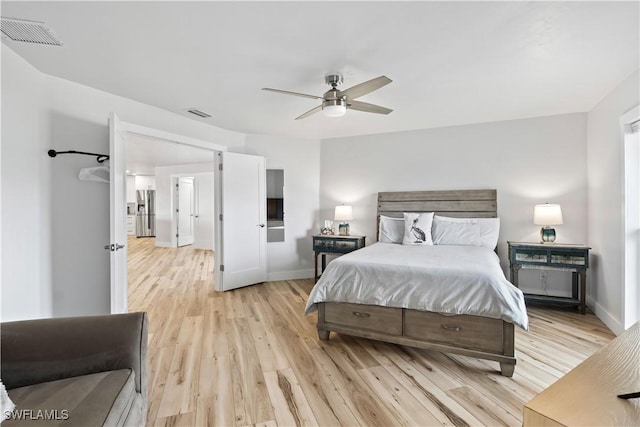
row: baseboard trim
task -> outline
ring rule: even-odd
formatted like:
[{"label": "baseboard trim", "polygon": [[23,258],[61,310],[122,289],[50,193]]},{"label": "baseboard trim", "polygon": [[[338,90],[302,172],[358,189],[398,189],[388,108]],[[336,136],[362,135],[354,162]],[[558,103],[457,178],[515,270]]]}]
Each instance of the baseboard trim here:
[{"label": "baseboard trim", "polygon": [[313,278],[314,271],[310,269],[308,270],[285,271],[279,272],[272,272],[267,274],[267,281],[295,280],[300,279],[306,279]]},{"label": "baseboard trim", "polygon": [[621,334],[625,330],[621,322],[605,309],[596,301],[591,297],[587,295],[587,305],[591,308],[594,313],[616,336]]},{"label": "baseboard trim", "polygon": [[160,241],[156,239],[155,246],[158,247],[162,247],[171,248],[175,246],[171,244],[171,242]]}]

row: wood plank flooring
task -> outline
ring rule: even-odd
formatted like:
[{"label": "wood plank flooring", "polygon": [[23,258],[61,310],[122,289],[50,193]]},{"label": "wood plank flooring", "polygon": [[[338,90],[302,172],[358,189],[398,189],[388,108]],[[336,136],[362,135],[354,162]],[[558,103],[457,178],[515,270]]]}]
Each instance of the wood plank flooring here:
[{"label": "wood plank flooring", "polygon": [[191,246],[177,249],[154,247],[154,238],[129,239],[129,307],[131,311],[148,311],[150,319],[148,364],[149,368],[149,392],[148,425],[167,426],[294,426],[304,425],[337,426],[445,425],[449,426],[486,425],[520,426],[525,403],[612,339],[613,335],[595,316],[545,308],[529,308],[530,332],[516,328],[516,347],[518,362],[513,378],[501,377],[497,363],[361,339],[332,333],[329,341],[319,341],[315,329],[316,315],[302,316],[306,299],[313,285],[312,280],[270,282],[223,293],[213,291],[213,255],[211,251],[194,250]]}]

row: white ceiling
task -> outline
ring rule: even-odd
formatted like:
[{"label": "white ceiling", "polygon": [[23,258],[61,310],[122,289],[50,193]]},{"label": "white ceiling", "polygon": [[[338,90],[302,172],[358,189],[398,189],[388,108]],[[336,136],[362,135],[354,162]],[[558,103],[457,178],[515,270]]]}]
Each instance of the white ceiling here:
[{"label": "white ceiling", "polygon": [[[2,2],[2,16],[47,22],[64,42],[64,47],[49,47],[9,41],[4,42],[43,72],[178,113],[195,106],[216,116],[203,122],[244,133],[285,135],[309,138],[327,138],[503,120],[590,110],[614,87],[639,67],[639,2],[293,2]],[[395,109],[389,116],[350,111],[343,118],[328,118],[318,114],[296,122],[293,118],[319,104],[314,100],[261,91],[262,86],[320,95],[325,91],[324,74],[342,72],[347,87],[384,74],[394,82],[360,100]]]},{"label": "white ceiling", "polygon": [[128,134],[126,148],[127,169],[129,174],[155,175],[155,167],[162,166],[171,166],[192,164],[210,162],[212,165],[214,161],[214,153],[213,151],[148,137],[135,134]]}]

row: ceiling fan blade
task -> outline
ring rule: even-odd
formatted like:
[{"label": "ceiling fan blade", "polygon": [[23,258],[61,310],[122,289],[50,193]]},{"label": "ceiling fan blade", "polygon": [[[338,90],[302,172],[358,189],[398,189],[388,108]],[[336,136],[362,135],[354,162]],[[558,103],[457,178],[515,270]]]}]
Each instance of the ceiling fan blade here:
[{"label": "ceiling fan blade", "polygon": [[276,89],[268,88],[262,88],[262,90],[268,91],[285,94],[303,97],[314,99],[323,99],[323,97],[319,96],[304,94],[295,92]]},{"label": "ceiling fan blade", "polygon": [[343,95],[346,95],[348,99],[354,99],[363,96],[384,86],[392,82],[392,80],[387,77],[383,75],[383,76],[378,77],[354,86],[345,90],[341,91]]},{"label": "ceiling fan blade", "polygon": [[322,105],[320,105],[304,113],[296,118],[295,120],[297,120],[305,118],[322,110]]},{"label": "ceiling fan blade", "polygon": [[381,114],[388,114],[394,110],[387,108],[372,104],[360,101],[350,100],[347,104],[347,108],[359,111]]}]

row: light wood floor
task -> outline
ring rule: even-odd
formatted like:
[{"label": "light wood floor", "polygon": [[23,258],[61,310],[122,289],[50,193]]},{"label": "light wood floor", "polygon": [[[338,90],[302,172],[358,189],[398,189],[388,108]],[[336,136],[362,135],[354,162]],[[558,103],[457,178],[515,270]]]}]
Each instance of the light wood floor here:
[{"label": "light wood floor", "polygon": [[366,425],[457,425],[522,425],[522,405],[612,339],[613,335],[595,316],[542,308],[529,308],[530,332],[517,329],[516,346],[518,361],[513,379],[499,376],[497,363],[332,334],[328,342],[319,342],[315,329],[315,315],[303,316],[306,299],[313,285],[311,280],[270,282],[224,293],[214,292],[212,283],[213,253],[188,247],[177,249],[155,248],[153,238],[129,240],[129,305],[131,311],[148,311],[150,319],[149,352],[149,425],[221,426]]}]

